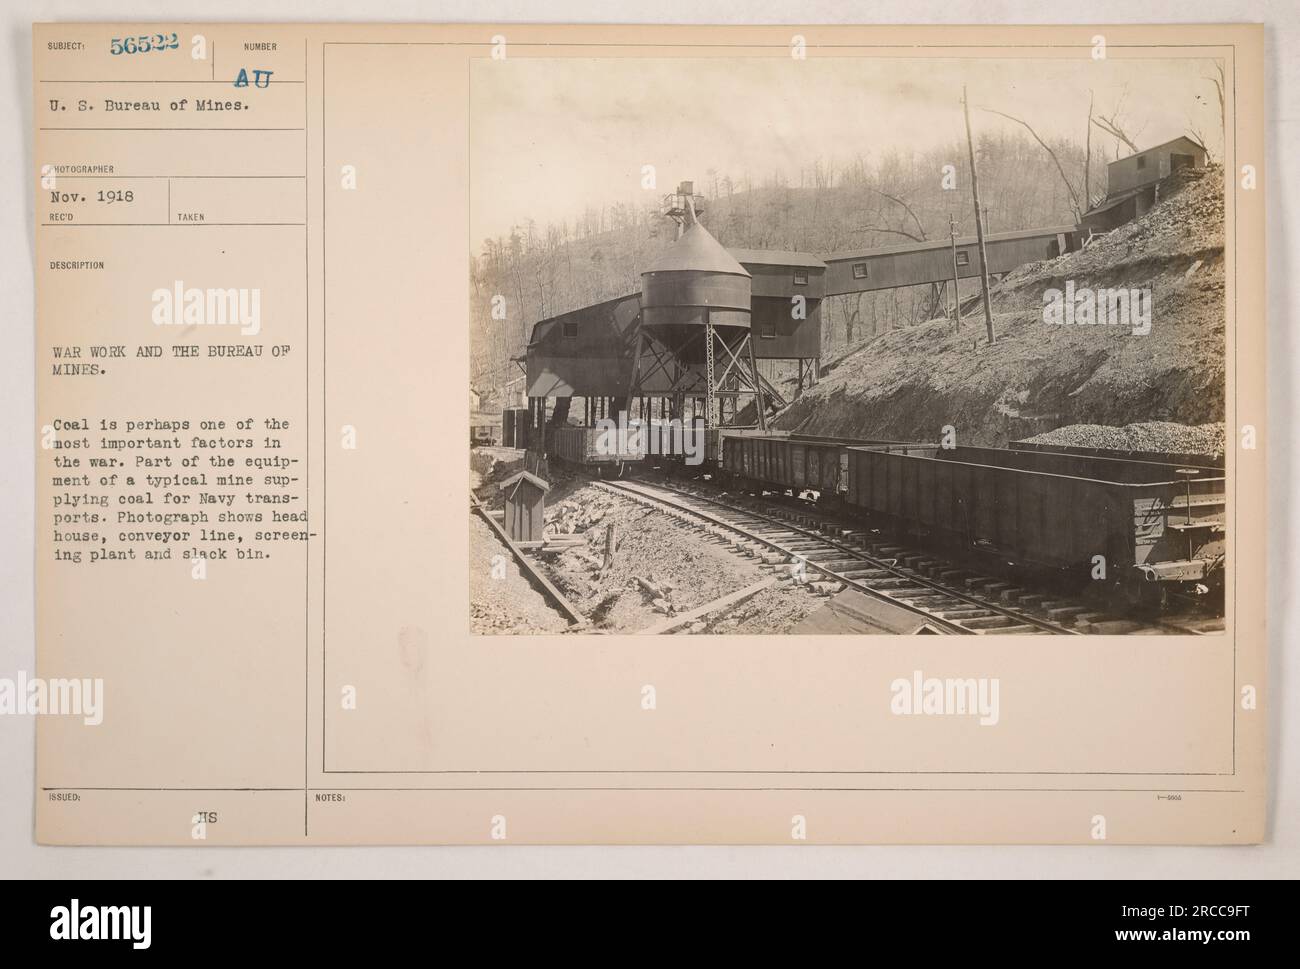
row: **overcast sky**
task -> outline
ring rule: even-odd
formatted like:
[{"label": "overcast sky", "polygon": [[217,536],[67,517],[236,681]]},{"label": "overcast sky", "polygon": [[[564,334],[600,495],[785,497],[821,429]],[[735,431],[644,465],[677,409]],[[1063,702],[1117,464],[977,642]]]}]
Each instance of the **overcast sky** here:
[{"label": "overcast sky", "polygon": [[[669,192],[679,180],[693,178],[702,192],[710,168],[739,180],[748,172],[756,183],[778,171],[798,185],[798,171],[817,157],[840,166],[861,154],[873,163],[892,149],[924,151],[965,137],[959,96],[963,82],[969,85],[972,106],[987,105],[1025,119],[1045,138],[1062,135],[1082,142],[1091,88],[1097,113],[1109,115],[1123,94],[1126,128],[1142,148],[1185,134],[1191,125],[1206,133],[1212,155],[1222,159],[1222,137],[1212,61],[1200,59],[1081,59],[1071,51],[1071,59],[953,59],[810,57],[802,62],[789,58],[538,59],[515,57],[474,62],[471,77],[471,248],[531,217],[540,224],[574,219],[587,204],[640,203]],[[974,132],[1022,128],[994,115],[972,110]],[[650,194],[640,188],[641,168],[655,165],[658,185]],[[1100,146],[1113,158],[1114,140],[1094,128],[1094,151]]]}]

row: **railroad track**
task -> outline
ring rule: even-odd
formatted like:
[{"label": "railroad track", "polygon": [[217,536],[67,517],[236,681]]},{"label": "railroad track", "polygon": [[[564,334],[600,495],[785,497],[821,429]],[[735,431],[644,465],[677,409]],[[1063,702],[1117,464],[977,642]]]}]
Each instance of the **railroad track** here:
[{"label": "railroad track", "polygon": [[1188,618],[1173,618],[1163,619],[1158,623],[1161,629],[1171,634],[1184,635],[1214,635],[1221,634],[1225,631],[1226,625],[1223,617],[1192,617]]},{"label": "railroad track", "polygon": [[524,578],[544,597],[547,602],[569,622],[571,629],[580,629],[586,625],[587,620],[546,577],[538,567],[508,535],[503,527],[474,494],[472,489],[470,493],[471,511],[482,518],[511,553]]},{"label": "railroad track", "polygon": [[[737,504],[734,495],[725,500],[642,479],[599,482],[597,487],[699,522],[713,536],[732,543],[738,550],[763,557],[765,564],[822,576],[822,580],[885,601],[922,617],[938,631],[955,634],[1021,634],[1046,632],[1078,636],[1084,631],[1017,605],[1012,584],[953,568],[936,558],[893,546],[858,528],[809,516],[807,510]],[[1068,620],[1087,613],[1086,606],[1068,606],[1037,595],[1033,605],[1055,607]]]}]

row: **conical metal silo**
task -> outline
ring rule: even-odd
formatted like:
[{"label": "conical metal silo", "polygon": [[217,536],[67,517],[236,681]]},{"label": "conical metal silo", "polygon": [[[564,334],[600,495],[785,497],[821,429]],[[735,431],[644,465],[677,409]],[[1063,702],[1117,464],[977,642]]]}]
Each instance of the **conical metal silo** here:
[{"label": "conical metal silo", "polygon": [[642,276],[642,326],[686,365],[704,363],[706,357],[705,328],[711,326],[727,342],[749,331],[751,306],[751,276],[699,222],[691,222],[680,237]]},{"label": "conical metal silo", "polygon": [[678,190],[679,205],[673,213],[683,230],[677,240],[642,275],[641,314],[634,358],[634,372],[630,397],[636,397],[647,374],[668,373],[675,416],[683,414],[682,399],[694,398],[704,405],[704,421],[709,426],[734,422],[741,411],[741,398],[753,397],[758,426],[766,427],[766,418],[751,340],[751,276],[697,220],[692,194]]}]

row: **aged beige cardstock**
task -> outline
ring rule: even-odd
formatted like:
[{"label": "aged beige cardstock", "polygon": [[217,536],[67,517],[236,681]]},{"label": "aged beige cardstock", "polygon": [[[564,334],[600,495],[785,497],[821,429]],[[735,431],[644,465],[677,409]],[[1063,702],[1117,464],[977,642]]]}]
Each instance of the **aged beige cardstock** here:
[{"label": "aged beige cardstock", "polygon": [[[37,840],[51,844],[744,843],[1251,843],[1265,832],[1264,449],[1263,33],[1257,27],[657,27],[45,24],[34,27],[38,377],[38,690],[72,711],[39,720]],[[473,571],[491,561],[467,499],[466,390],[481,383],[470,331],[496,293],[476,292],[470,260],[506,222],[622,201],[582,195],[658,170],[658,196],[707,172],[678,170],[685,155],[670,143],[653,159],[621,151],[617,134],[647,112],[644,84],[668,75],[660,124],[668,142],[693,139],[691,101],[712,95],[696,78],[751,77],[756,99],[792,70],[819,70],[827,100],[783,99],[766,110],[716,97],[700,119],[734,115],[772,138],[751,174],[774,171],[813,126],[842,125],[843,157],[904,151],[927,95],[889,77],[978,78],[1010,114],[1042,107],[1032,68],[1057,81],[1128,64],[1130,110],[1187,82],[1188,126],[1222,90],[1212,150],[1223,177],[1222,251],[1196,257],[1219,267],[1224,327],[1221,394],[1207,409],[1225,424],[1222,623],[1208,635],[746,635],[705,628],[699,634],[640,637],[590,624],[577,635],[489,635],[471,624]],[[921,709],[933,679],[975,684],[985,712]],[[1079,209],[1104,208],[1120,194],[1095,185]],[[854,249],[849,240],[803,242],[818,252]],[[626,293],[639,292],[645,264],[632,260]],[[846,78],[860,67],[866,94],[849,98]],[[1097,151],[1129,155],[1095,127]],[[960,89],[946,102],[961,135]]]}]

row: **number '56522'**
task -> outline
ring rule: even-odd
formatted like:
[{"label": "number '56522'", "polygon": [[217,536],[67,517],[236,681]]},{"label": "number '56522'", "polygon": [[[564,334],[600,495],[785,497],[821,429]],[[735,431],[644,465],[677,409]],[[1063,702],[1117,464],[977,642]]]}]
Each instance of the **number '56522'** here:
[{"label": "number '56522'", "polygon": [[110,42],[110,51],[112,55],[143,53],[176,49],[180,46],[176,32],[169,35],[163,34],[145,35],[137,37],[112,38]]}]

